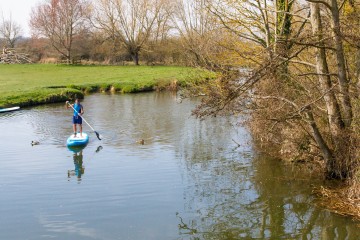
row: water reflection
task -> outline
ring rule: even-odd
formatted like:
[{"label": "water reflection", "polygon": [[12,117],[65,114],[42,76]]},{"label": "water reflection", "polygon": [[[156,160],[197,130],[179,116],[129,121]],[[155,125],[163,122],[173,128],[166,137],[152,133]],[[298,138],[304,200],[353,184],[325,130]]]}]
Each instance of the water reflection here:
[{"label": "water reflection", "polygon": [[314,203],[314,199],[312,193],[313,187],[322,184],[322,179],[310,174],[303,165],[296,166],[284,165],[283,163],[273,159],[263,157],[254,159],[254,165],[257,170],[254,175],[254,180],[255,186],[259,194],[259,202],[263,203],[262,219],[260,236],[273,239],[279,236],[286,238],[311,239],[360,239],[357,223],[348,218],[344,218],[339,215],[331,214],[325,210],[317,208]]},{"label": "water reflection", "polygon": [[[304,238],[310,233],[314,234],[319,237],[319,233],[316,228],[323,226],[317,226],[313,220],[313,214],[317,215],[320,211],[316,208],[312,202],[313,199],[311,193],[312,188],[309,179],[312,177],[304,171],[301,173],[291,168],[291,166],[285,166],[279,161],[269,158],[262,157],[258,159],[254,159],[254,165],[257,170],[254,175],[255,188],[259,193],[258,203],[262,203],[261,222],[259,236],[269,238],[275,238],[279,236],[286,238]],[[312,184],[316,184],[316,179],[314,175]],[[310,178],[303,178],[307,176]]]},{"label": "water reflection", "polygon": [[[3,138],[0,160],[0,217],[0,239],[24,239],[30,236],[37,240],[39,235],[62,239],[88,239],[94,236],[99,239],[290,239],[360,239],[357,223],[315,207],[311,193],[312,185],[317,185],[321,182],[301,169],[293,169],[275,160],[264,157],[252,149],[251,137],[245,128],[236,126],[237,118],[221,117],[199,121],[189,116],[197,101],[186,100],[179,105],[173,95],[158,93],[129,95],[108,95],[98,94],[87,96],[83,103],[87,109],[86,118],[105,138],[99,142],[94,134],[90,134],[90,142],[85,149],[66,149],[66,139],[71,131],[68,119],[69,113],[63,108],[63,104],[43,106],[21,111],[8,118],[0,118],[0,128]],[[35,138],[42,143],[34,148],[29,144]],[[144,145],[135,142],[144,138]],[[22,231],[17,230],[20,220]],[[40,215],[40,224],[35,224]],[[83,130],[91,132],[85,125]]]},{"label": "water reflection", "polygon": [[[194,182],[193,189],[188,189],[186,196],[188,205],[184,214],[177,213],[179,234],[186,238],[190,236],[190,239],[241,239],[245,238],[270,239],[359,239],[358,223],[318,208],[313,203],[313,198],[311,194],[312,184],[318,184],[314,178],[300,173],[305,173],[301,169],[291,170],[275,160],[267,159],[255,159],[255,168],[254,175],[250,174],[249,166],[244,168],[242,161],[218,165],[212,161],[207,161],[199,167],[195,163],[190,178]],[[197,212],[195,217],[186,217],[186,212]]]},{"label": "water reflection", "polygon": [[103,148],[100,144],[100,147],[99,145],[95,151],[96,153],[100,152]]},{"label": "water reflection", "polygon": [[[284,164],[280,161],[255,154],[251,147],[250,136],[243,133],[237,136],[233,133],[230,120],[222,120],[210,120],[216,122],[217,129],[212,129],[208,122],[198,123],[189,128],[184,141],[178,149],[179,153],[183,156],[187,171],[184,177],[187,188],[185,192],[186,205],[184,212],[177,213],[179,235],[186,239],[251,239],[255,238],[260,239],[360,239],[358,223],[316,207],[312,193],[313,186],[317,186],[323,182],[315,176],[311,176],[302,166],[297,168]],[[232,147],[231,138],[239,139],[236,147]]]},{"label": "water reflection", "polygon": [[81,150],[78,152],[74,152],[73,155],[73,160],[75,167],[75,169],[73,170],[68,170],[68,176],[69,180],[72,176],[76,176],[78,181],[81,181],[81,177],[85,172],[85,168],[83,165],[83,151]]},{"label": "water reflection", "polygon": [[[77,179],[80,183],[82,175],[85,173],[85,168],[83,165],[83,156],[84,158],[83,150],[85,149],[86,145],[85,146],[81,146],[73,147],[68,146],[68,149],[73,153],[72,160],[73,158],[74,168],[73,170],[68,170],[68,179],[70,180],[71,177],[77,177]],[[99,153],[103,148],[100,144],[96,149],[94,153]]]}]

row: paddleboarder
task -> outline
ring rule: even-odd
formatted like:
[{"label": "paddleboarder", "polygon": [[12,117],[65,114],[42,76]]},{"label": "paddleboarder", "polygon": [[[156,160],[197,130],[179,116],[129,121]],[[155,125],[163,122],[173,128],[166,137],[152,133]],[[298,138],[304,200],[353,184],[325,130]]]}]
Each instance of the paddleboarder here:
[{"label": "paddleboarder", "polygon": [[84,112],[83,106],[80,103],[80,101],[77,97],[74,104],[70,104],[69,101],[66,101],[66,108],[67,110],[70,106],[71,107],[74,109],[73,119],[72,121],[73,125],[74,137],[76,137],[77,131],[77,125],[79,125],[80,131],[80,137],[82,137],[82,117],[81,117]]}]

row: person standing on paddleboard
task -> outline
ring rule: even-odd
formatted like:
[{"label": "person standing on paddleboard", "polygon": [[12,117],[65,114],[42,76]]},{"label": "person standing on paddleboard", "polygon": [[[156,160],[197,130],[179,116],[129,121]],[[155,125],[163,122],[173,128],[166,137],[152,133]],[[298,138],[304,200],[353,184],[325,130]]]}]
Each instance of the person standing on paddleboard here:
[{"label": "person standing on paddleboard", "polygon": [[73,119],[72,121],[73,125],[74,137],[76,137],[77,131],[77,126],[76,126],[78,123],[80,130],[80,137],[82,137],[82,118],[81,116],[84,112],[83,106],[80,103],[80,101],[77,97],[74,104],[70,104],[69,101],[66,101],[66,107],[68,110],[69,106],[70,105],[74,110]]}]

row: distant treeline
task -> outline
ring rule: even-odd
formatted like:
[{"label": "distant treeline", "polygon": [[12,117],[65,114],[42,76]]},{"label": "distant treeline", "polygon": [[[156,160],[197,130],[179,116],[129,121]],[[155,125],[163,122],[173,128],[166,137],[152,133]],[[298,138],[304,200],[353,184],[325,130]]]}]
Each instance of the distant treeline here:
[{"label": "distant treeline", "polygon": [[52,1],[42,0],[38,5],[34,6],[30,15],[31,38],[21,38],[21,26],[11,18],[11,13],[9,19],[0,18],[0,47],[16,48],[17,52],[21,51],[29,55],[33,62],[65,62],[69,64],[82,62],[98,64],[127,64],[132,61],[134,65],[145,64],[153,64],[202,65],[210,63],[205,57],[220,38],[223,29],[207,11],[203,2],[199,1],[141,0],[63,0]]},{"label": "distant treeline", "polygon": [[[124,47],[119,46],[115,48],[110,40],[101,41],[89,33],[77,37],[74,41],[73,46],[71,62],[73,64],[91,64],[122,65],[129,65],[134,64],[132,57]],[[191,58],[182,47],[180,38],[173,37],[160,42],[149,42],[139,54],[139,64],[144,65],[181,65],[188,66],[193,65]],[[67,59],[56,51],[51,45],[50,39],[42,38],[25,38],[21,37],[16,41],[15,48],[17,52],[27,54],[33,63],[66,63]],[[0,39],[0,43],[4,43],[4,39]]]}]

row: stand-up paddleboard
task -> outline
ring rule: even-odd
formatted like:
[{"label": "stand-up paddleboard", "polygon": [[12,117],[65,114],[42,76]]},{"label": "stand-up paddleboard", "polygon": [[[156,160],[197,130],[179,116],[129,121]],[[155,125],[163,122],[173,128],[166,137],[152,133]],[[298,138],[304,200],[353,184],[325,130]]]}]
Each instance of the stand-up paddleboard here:
[{"label": "stand-up paddleboard", "polygon": [[89,142],[89,138],[88,134],[83,132],[81,137],[80,134],[81,133],[77,133],[75,137],[73,133],[67,140],[67,146],[70,147],[80,146],[84,146]]},{"label": "stand-up paddleboard", "polygon": [[[95,130],[85,119],[82,115],[80,116],[85,123],[93,130],[99,140],[101,140],[100,135],[96,130],[95,132]],[[73,112],[77,112],[79,114],[73,106],[67,101],[66,103],[70,105],[69,106],[75,111]]]},{"label": "stand-up paddleboard", "polygon": [[4,108],[0,108],[0,113],[4,112],[8,112],[15,111],[20,109],[20,107],[16,106],[18,107]]}]

